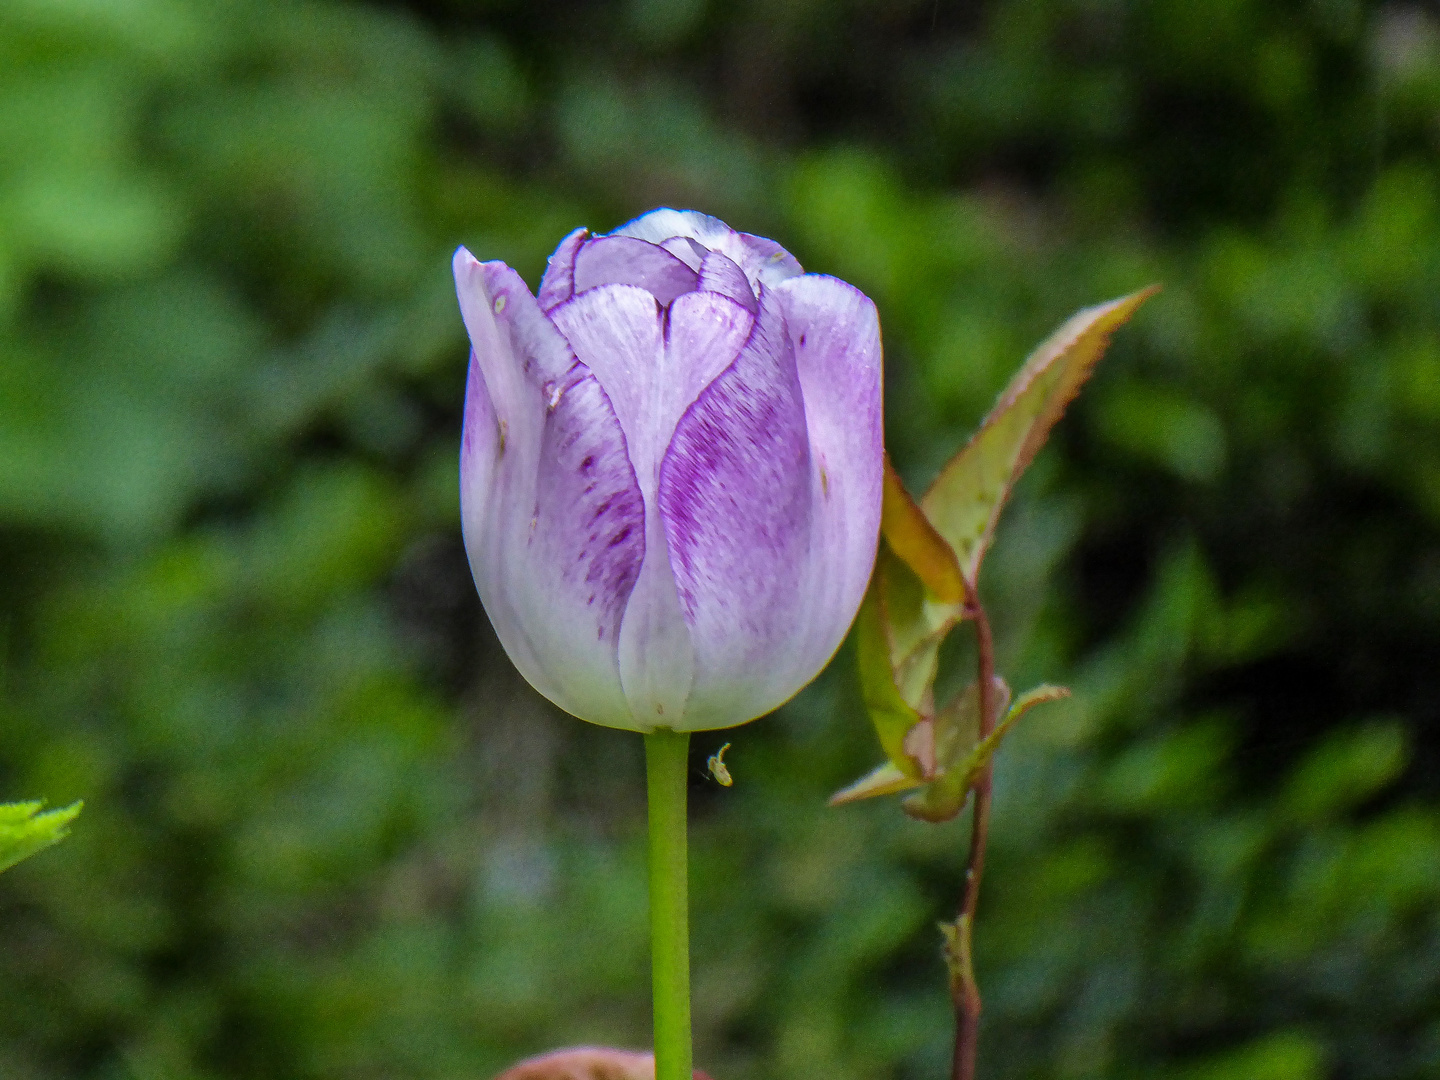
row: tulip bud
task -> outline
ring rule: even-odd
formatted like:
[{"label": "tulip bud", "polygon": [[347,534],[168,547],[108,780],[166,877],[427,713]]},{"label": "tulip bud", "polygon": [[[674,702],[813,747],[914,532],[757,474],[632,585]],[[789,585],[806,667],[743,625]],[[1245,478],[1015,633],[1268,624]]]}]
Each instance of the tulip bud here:
[{"label": "tulip bud", "polygon": [[462,247],[453,260],[458,296],[471,347],[460,466],[463,534],[477,589],[507,655],[533,686],[562,709],[591,722],[627,729],[692,731],[733,726],[774,710],[811,680],[842,642],[864,594],[876,552],[882,496],[881,347],[876,307],[860,291],[834,278],[806,273],[781,246],[694,212],[660,209],[600,238],[578,229],[552,255],[537,296],[502,262],[480,263]]}]

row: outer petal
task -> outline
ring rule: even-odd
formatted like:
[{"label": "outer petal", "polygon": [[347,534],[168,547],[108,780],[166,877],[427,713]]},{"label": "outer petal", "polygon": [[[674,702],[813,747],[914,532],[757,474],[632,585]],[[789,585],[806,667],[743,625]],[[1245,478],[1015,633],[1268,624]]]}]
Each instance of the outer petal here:
[{"label": "outer petal", "polygon": [[695,682],[683,721],[688,730],[729,726],[765,713],[792,695],[818,671],[818,665],[800,670],[795,659],[796,612],[801,608],[802,571],[809,558],[817,482],[805,428],[805,410],[795,358],[778,306],[762,291],[760,313],[753,332],[733,364],[706,389],[681,419],[662,465],[658,495],[678,591],[695,650]]},{"label": "outer petal", "polygon": [[529,682],[559,706],[584,719],[609,726],[636,727],[619,679],[618,650],[621,620],[645,555],[643,502],[618,421],[603,388],[548,321],[518,275],[500,263],[479,264],[463,247],[455,256],[456,289],[473,349],[468,385],[461,458],[462,522],[468,556],[481,598],[508,656]]},{"label": "outer petal", "polygon": [[805,275],[785,282],[774,291],[785,317],[803,391],[812,464],[816,471],[810,552],[803,571],[796,630],[792,642],[796,665],[803,670],[816,671],[829,660],[849,629],[870,580],[878,542],[883,490],[883,431],[882,352],[878,317],[874,304],[857,289],[831,276]]},{"label": "outer petal", "polygon": [[578,250],[574,267],[574,288],[577,293],[605,284],[626,284],[638,286],[651,293],[661,305],[667,305],[677,296],[696,288],[697,274],[681,259],[658,245],[630,237],[611,236],[596,239],[585,244]]},{"label": "outer petal", "polygon": [[547,312],[560,303],[570,298],[575,292],[574,278],[576,257],[581,247],[589,237],[588,229],[580,228],[567,235],[550,257],[537,296],[540,307]]},{"label": "outer petal", "polygon": [[588,290],[554,311],[553,318],[581,359],[590,365],[615,404],[646,505],[646,561],[627,608],[622,626],[619,655],[622,683],[635,716],[641,724],[675,726],[681,723],[693,680],[693,656],[689,633],[681,611],[657,500],[660,464],[681,414],[732,360],[749,334],[753,320],[749,313],[728,298],[712,293],[687,293],[676,299],[665,318],[648,292],[633,286],[611,285]]},{"label": "outer petal", "polygon": [[788,252],[772,240],[735,231],[718,219],[698,212],[660,208],[632,221],[609,234],[615,236],[629,236],[660,244],[677,237],[689,237],[710,250],[720,251],[740,267],[757,293],[760,284],[772,287],[787,279],[804,273],[801,266]]},{"label": "outer petal", "polygon": [[[857,290],[833,278],[805,275],[764,293],[757,331],[732,368],[714,382],[681,422],[662,468],[660,495],[676,578],[696,652],[696,679],[684,723],[691,730],[739,723],[773,709],[804,686],[834,654],[852,622],[872,570],[878,539],[883,479],[882,370],[878,320],[873,304]],[[803,396],[802,416],[796,416],[796,390]]]}]

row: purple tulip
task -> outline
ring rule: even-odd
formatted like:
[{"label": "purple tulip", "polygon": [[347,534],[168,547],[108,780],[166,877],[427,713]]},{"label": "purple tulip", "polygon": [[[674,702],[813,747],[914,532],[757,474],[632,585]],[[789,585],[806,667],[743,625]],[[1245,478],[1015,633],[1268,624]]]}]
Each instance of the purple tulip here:
[{"label": "purple tulip", "polygon": [[462,247],[453,259],[457,293],[472,346],[461,453],[462,528],[474,579],[501,643],[526,679],[551,701],[582,719],[612,727],[688,731],[728,727],[763,715],[796,694],[832,656],[848,630],[868,583],[877,546],[882,490],[881,347],[876,308],[860,291],[832,277],[806,273],[781,246],[695,212],[659,209],[599,238],[581,228],[565,238],[550,259],[537,298],[503,262],[480,263]]}]

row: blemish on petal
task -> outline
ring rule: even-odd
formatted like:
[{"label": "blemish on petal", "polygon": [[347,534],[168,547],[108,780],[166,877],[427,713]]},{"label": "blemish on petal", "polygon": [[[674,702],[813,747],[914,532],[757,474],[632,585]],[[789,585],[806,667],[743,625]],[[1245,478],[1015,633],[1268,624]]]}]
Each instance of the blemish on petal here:
[{"label": "blemish on petal", "polygon": [[507,297],[503,294],[496,297],[493,304],[494,310],[497,315],[504,311],[507,301]]},{"label": "blemish on petal", "polygon": [[823,495],[828,499],[828,471],[822,466],[820,470],[820,478]]},{"label": "blemish on petal", "polygon": [[498,419],[498,457],[503,457],[505,452],[508,434],[508,425],[507,421],[503,419]]}]

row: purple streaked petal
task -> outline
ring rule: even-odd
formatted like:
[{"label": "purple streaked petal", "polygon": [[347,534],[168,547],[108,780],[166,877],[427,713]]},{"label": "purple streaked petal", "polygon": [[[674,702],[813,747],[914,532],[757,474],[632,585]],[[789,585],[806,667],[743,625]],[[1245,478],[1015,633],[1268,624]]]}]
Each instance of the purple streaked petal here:
[{"label": "purple streaked petal", "polygon": [[743,306],[754,315],[758,313],[759,304],[748,279],[735,263],[719,251],[707,252],[702,264],[697,289],[726,296]]},{"label": "purple streaked petal", "polygon": [[568,299],[576,292],[574,283],[576,255],[589,236],[588,229],[579,228],[564,238],[550,257],[537,296],[539,307],[546,312]]},{"label": "purple streaked petal", "polygon": [[662,208],[653,211],[622,226],[609,235],[633,237],[659,244],[676,237],[688,237],[710,250],[720,251],[740,267],[757,293],[761,284],[771,288],[785,280],[804,273],[798,261],[773,240],[735,231],[719,219],[696,212]]},{"label": "purple streaked petal", "polygon": [[480,264],[462,247],[454,259],[457,290],[473,349],[461,451],[462,528],[476,585],[503,646],[521,673],[554,703],[584,719],[613,726],[635,726],[620,680],[618,653],[622,617],[644,561],[644,506],[619,423],[602,387],[544,315],[519,276],[501,263]]},{"label": "purple streaked petal", "polygon": [[713,380],[731,364],[752,330],[753,318],[742,306],[716,293],[689,292],[675,299],[667,315],[658,311],[654,297],[636,286],[610,285],[583,292],[551,314],[581,361],[588,361],[614,403],[646,505],[646,560],[624,613],[619,648],[621,680],[634,715],[641,724],[682,724],[692,683],[694,663],[689,631],[680,606],[657,496],[660,464],[681,415]]},{"label": "purple streaked petal", "polygon": [[574,292],[580,293],[599,286],[613,284],[633,285],[645,289],[663,306],[669,304],[675,297],[696,288],[697,274],[685,262],[658,245],[629,237],[609,236],[595,239],[583,245],[577,253],[574,264]]},{"label": "purple streaked petal", "polygon": [[804,395],[811,458],[816,476],[810,555],[803,565],[796,631],[790,641],[798,665],[817,672],[839,646],[864,595],[871,574],[878,538],[883,479],[882,356],[879,321],[874,304],[861,291],[833,277],[809,274],[783,282],[773,293],[783,311]]},{"label": "purple streaked petal", "polygon": [[709,385],[681,419],[661,468],[658,496],[678,592],[695,650],[695,678],[683,725],[690,730],[727,726],[764,713],[788,698],[815,674],[816,668],[797,669],[792,646],[803,566],[811,547],[814,474],[806,432],[805,408],[795,357],[779,308],[762,293],[759,319],[733,364]]},{"label": "purple streaked petal", "polygon": [[716,293],[687,292],[675,300],[666,316],[649,292],[632,285],[607,285],[583,292],[551,312],[551,319],[567,339],[577,358],[594,372],[615,407],[642,490],[649,496],[655,489],[660,463],[681,415],[712,380],[732,362],[751,331],[753,317],[737,303]]}]

